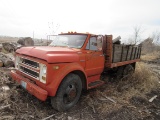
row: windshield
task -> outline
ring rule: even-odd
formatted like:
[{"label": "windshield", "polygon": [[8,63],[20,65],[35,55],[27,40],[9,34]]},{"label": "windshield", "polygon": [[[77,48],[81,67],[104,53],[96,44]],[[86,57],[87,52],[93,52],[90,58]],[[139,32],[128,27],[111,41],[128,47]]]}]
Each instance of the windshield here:
[{"label": "windshield", "polygon": [[53,36],[53,42],[49,45],[52,46],[57,46],[66,47],[81,48],[83,45],[86,39],[87,35],[56,35],[58,36]]}]

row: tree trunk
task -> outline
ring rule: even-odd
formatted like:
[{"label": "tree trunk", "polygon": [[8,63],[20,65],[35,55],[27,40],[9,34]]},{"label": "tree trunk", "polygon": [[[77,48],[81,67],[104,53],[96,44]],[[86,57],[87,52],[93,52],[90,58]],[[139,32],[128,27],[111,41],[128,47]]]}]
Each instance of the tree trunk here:
[{"label": "tree trunk", "polygon": [[18,43],[24,46],[34,46],[34,41],[31,39],[33,38],[27,37],[23,38],[22,38],[17,41],[17,43]]},{"label": "tree trunk", "polygon": [[7,43],[2,43],[2,52],[6,53],[10,53],[16,51],[16,49],[17,49],[22,46],[17,43],[11,42],[5,42]]},{"label": "tree trunk", "polygon": [[1,59],[0,61],[0,67],[4,66],[3,65],[3,63]]},{"label": "tree trunk", "polygon": [[0,61],[2,61],[3,65],[1,66],[6,67],[14,67],[14,61],[13,63],[14,59],[14,58],[13,54],[8,54],[0,53]]}]

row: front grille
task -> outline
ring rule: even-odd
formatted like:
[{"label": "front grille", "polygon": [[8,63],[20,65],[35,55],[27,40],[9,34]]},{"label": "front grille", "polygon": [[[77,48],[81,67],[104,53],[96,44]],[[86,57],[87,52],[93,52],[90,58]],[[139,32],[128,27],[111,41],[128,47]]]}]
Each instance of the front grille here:
[{"label": "front grille", "polygon": [[18,70],[25,74],[29,76],[37,79],[38,80],[39,80],[40,72],[40,64],[37,62],[33,60],[29,59],[25,57],[19,57],[18,64]]},{"label": "front grille", "polygon": [[20,70],[24,73],[29,75],[30,76],[34,77],[35,78],[39,78],[39,73],[33,71],[29,69],[22,66],[20,66]]},{"label": "front grille", "polygon": [[29,60],[24,58],[20,58],[22,59],[22,63],[33,67],[35,68],[39,68],[39,63],[38,63],[34,61]]}]

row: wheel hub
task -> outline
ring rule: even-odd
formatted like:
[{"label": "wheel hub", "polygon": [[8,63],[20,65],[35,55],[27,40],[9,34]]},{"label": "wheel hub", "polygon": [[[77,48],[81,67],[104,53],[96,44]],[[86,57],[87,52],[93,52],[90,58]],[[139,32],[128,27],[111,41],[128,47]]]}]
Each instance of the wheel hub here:
[{"label": "wheel hub", "polygon": [[76,96],[76,90],[75,89],[71,89],[69,92],[68,96],[70,100],[73,100]]},{"label": "wheel hub", "polygon": [[64,96],[64,102],[67,104],[72,102],[72,100],[73,102],[76,97],[77,93],[77,91],[75,85],[69,85],[66,90],[66,94]]}]

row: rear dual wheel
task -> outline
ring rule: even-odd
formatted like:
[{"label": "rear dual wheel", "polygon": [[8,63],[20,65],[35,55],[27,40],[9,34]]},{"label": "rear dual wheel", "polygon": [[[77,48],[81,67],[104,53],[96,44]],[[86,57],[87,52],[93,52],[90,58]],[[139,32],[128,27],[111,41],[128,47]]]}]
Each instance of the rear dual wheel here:
[{"label": "rear dual wheel", "polygon": [[128,64],[124,69],[123,74],[124,76],[133,74],[134,70],[134,67],[132,65]]},{"label": "rear dual wheel", "polygon": [[78,101],[80,97],[82,89],[82,83],[80,77],[78,75],[71,73],[65,77],[60,86],[57,92],[56,96],[51,98],[51,103],[53,107],[53,108],[59,111],[65,111],[69,109],[75,105]]},{"label": "rear dual wheel", "polygon": [[116,74],[117,75],[117,79],[120,79],[129,75],[133,74],[135,69],[131,64],[127,64],[129,65],[119,67]]}]

